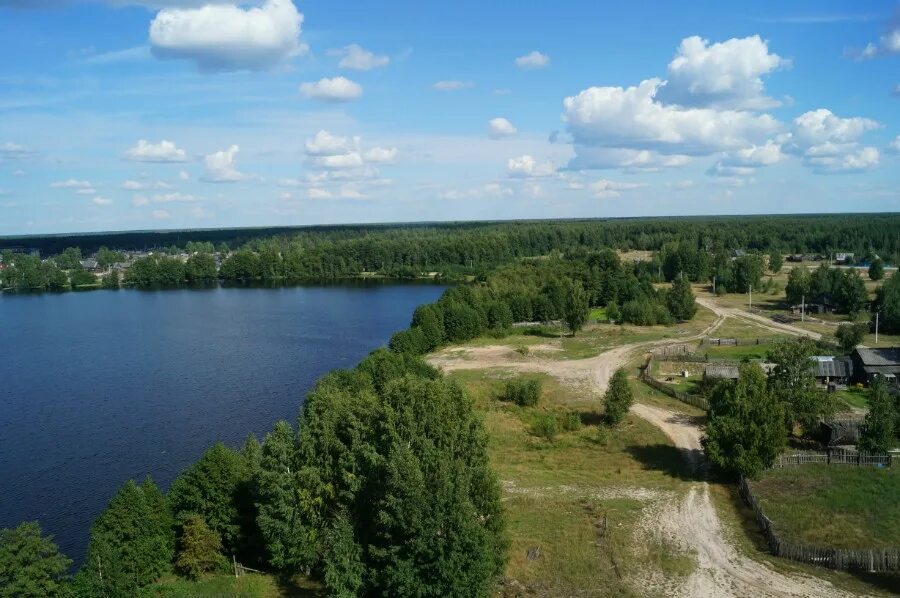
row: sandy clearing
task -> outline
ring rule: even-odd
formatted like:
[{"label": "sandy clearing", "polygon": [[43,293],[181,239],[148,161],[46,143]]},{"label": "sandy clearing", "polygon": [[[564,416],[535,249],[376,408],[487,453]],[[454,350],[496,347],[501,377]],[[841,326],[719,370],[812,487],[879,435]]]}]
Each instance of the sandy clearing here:
[{"label": "sandy clearing", "polygon": [[[661,533],[684,548],[697,554],[697,569],[682,583],[672,585],[673,580],[667,580],[666,595],[705,597],[709,596],[816,597],[853,596],[837,589],[827,581],[812,576],[782,574],[739,553],[725,533],[710,497],[708,484],[704,481],[695,482],[681,502],[661,501],[649,516],[655,533]],[[713,324],[698,334],[686,339],[671,339],[634,343],[618,347],[591,358],[576,360],[556,360],[524,356],[505,346],[489,346],[443,351],[429,358],[429,362],[445,371],[464,369],[502,368],[528,372],[544,372],[567,384],[585,386],[599,394],[605,391],[612,373],[626,363],[638,351],[700,338],[714,331],[728,317],[747,320],[762,327],[787,334],[817,336],[802,329],[769,321],[761,316],[720,306],[711,301],[698,299],[698,303],[713,311],[718,316]],[[645,404],[634,404],[632,412],[660,428],[684,454],[696,471],[702,467],[701,429],[694,419],[684,414]]]},{"label": "sandy clearing", "polygon": [[821,338],[821,334],[788,324],[780,323],[760,315],[748,312],[738,308],[732,308],[720,306],[712,300],[708,298],[697,298],[696,302],[720,315],[750,322],[755,325],[771,331],[796,336],[807,336],[817,340]]}]

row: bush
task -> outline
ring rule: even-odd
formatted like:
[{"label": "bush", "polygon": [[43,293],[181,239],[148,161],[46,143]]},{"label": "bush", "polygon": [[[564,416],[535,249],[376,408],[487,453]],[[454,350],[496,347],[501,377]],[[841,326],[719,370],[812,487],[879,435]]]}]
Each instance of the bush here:
[{"label": "bush", "polygon": [[549,441],[553,441],[558,431],[558,429],[556,417],[551,414],[542,414],[537,420],[532,427],[532,433]]},{"label": "bush", "polygon": [[580,429],[582,425],[580,414],[571,410],[560,417],[562,429],[567,432],[576,431]]},{"label": "bush", "polygon": [[521,378],[507,381],[503,391],[500,396],[500,400],[511,402],[524,407],[531,407],[537,405],[542,392],[542,386],[540,380],[533,378],[529,379]]}]

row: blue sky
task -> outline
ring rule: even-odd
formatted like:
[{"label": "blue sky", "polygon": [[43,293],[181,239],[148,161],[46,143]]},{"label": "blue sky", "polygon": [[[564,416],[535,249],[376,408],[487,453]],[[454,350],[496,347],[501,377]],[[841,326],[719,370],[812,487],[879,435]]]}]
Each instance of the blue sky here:
[{"label": "blue sky", "polygon": [[238,2],[193,0],[0,0],[0,234],[201,227],[438,220],[801,212],[896,211],[900,203],[900,2],[540,2],[311,0]]}]

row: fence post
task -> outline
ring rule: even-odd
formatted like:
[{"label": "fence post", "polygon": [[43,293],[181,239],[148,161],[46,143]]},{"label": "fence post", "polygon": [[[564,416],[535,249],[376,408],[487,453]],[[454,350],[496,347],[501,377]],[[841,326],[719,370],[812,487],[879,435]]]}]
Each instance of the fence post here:
[{"label": "fence post", "polygon": [[233,553],[233,560],[234,574],[236,579],[239,577],[238,572],[237,564],[235,555]]}]

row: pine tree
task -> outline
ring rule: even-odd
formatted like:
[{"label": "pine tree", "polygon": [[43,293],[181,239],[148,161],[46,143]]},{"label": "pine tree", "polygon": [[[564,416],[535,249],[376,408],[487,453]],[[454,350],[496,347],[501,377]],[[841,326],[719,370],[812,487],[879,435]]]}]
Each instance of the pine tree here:
[{"label": "pine tree", "polygon": [[860,434],[859,448],[864,451],[872,453],[885,453],[893,447],[896,440],[894,425],[896,417],[894,401],[888,392],[884,382],[877,378],[871,385],[868,398],[869,410]]},{"label": "pine tree", "polygon": [[68,595],[69,577],[67,571],[72,562],[59,552],[51,537],[43,535],[37,522],[24,522],[14,529],[0,529],[0,598],[52,598]]},{"label": "pine tree", "polygon": [[589,310],[588,297],[580,283],[572,283],[568,289],[565,298],[564,315],[566,323],[573,337],[577,331],[582,329],[588,318]]},{"label": "pine tree", "polygon": [[881,280],[884,276],[884,264],[881,259],[876,257],[872,260],[868,269],[868,275],[870,279],[874,281]]},{"label": "pine tree", "polygon": [[222,552],[222,544],[219,535],[208,527],[202,516],[195,514],[189,514],[184,517],[181,527],[181,535],[179,541],[179,550],[175,562],[176,568],[183,574],[193,579],[199,578],[201,574],[211,571],[224,569],[228,563]]},{"label": "pine tree", "polygon": [[684,278],[679,278],[674,281],[666,297],[668,310],[673,318],[680,321],[684,321],[691,320],[696,313],[697,309],[694,296],[689,281]]}]

